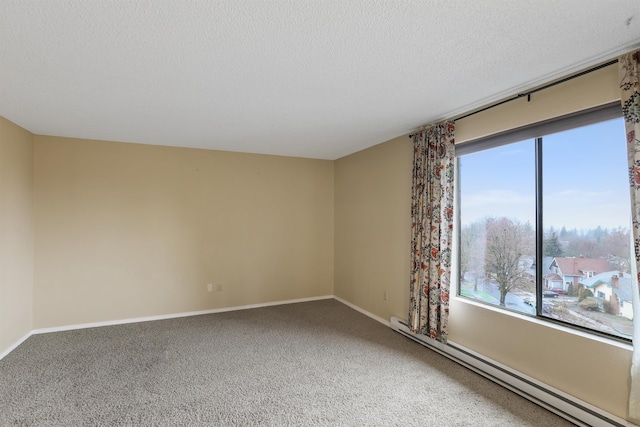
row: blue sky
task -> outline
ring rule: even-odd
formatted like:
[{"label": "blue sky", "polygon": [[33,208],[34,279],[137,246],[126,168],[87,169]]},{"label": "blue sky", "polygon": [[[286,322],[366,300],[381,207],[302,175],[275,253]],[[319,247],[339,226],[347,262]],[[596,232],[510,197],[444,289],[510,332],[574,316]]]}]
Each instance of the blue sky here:
[{"label": "blue sky", "polygon": [[[544,197],[544,228],[590,229],[599,226],[606,228],[629,227],[630,210],[624,125],[622,119],[617,119],[543,137]],[[486,216],[504,216],[534,223],[535,215],[535,183],[534,140],[528,140],[463,157],[461,161],[461,183],[462,224],[466,224]]]}]

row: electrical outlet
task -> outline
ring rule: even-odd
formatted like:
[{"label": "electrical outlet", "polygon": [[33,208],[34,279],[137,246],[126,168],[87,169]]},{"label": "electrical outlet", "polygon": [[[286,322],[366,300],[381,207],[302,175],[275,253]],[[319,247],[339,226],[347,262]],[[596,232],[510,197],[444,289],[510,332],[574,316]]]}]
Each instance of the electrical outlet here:
[{"label": "electrical outlet", "polygon": [[212,292],[213,290],[213,286],[210,282],[208,285],[207,283],[207,290],[208,292]]},{"label": "electrical outlet", "polygon": [[222,283],[217,283],[216,286],[216,292],[221,292],[223,290],[223,286]]}]

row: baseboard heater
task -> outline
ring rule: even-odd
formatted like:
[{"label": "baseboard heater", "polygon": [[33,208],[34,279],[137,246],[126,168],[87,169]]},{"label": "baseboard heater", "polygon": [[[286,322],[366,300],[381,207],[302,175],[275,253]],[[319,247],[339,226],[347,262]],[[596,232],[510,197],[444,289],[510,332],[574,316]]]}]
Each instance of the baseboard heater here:
[{"label": "baseboard heater", "polygon": [[412,334],[406,322],[393,316],[390,323],[392,329],[456,362],[473,371],[564,418],[571,422],[580,426],[608,426],[631,427],[636,425],[570,395],[538,381],[510,368],[462,346],[451,342],[444,344],[421,335]]}]

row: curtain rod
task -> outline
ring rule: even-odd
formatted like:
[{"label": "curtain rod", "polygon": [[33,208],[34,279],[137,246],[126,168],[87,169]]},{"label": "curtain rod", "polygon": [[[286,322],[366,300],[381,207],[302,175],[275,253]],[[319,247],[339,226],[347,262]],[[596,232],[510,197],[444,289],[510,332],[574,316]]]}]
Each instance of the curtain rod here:
[{"label": "curtain rod", "polygon": [[618,58],[591,68],[578,73],[540,87],[524,93],[519,94],[507,99],[462,116],[453,120],[456,121],[465,118],[514,100],[521,98],[526,96],[529,102],[532,94],[565,82],[601,69],[614,64],[618,62]]},{"label": "curtain rod", "polygon": [[[456,118],[452,121],[457,121],[496,107],[509,102],[525,97],[530,101],[531,95],[543,90],[565,82],[590,73],[614,64],[618,62],[618,59],[614,59],[607,62],[580,72],[575,74],[537,88],[530,91],[518,94],[512,97],[490,105]],[[415,131],[409,135],[411,139],[416,132]]]}]

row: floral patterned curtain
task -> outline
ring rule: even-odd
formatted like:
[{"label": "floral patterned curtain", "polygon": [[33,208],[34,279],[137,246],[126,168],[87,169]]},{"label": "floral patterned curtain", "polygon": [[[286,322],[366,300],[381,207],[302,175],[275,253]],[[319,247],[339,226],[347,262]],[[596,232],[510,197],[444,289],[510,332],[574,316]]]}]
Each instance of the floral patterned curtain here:
[{"label": "floral patterned curtain", "polygon": [[629,417],[636,423],[640,422],[640,301],[638,288],[640,281],[640,277],[637,273],[640,269],[640,51],[623,55],[619,59],[619,66],[622,109],[625,122],[631,195],[633,237],[635,253],[635,272],[638,279],[635,284],[633,305],[634,313],[634,333],[633,337],[634,349],[631,371],[631,387],[629,403]]},{"label": "floral patterned curtain", "polygon": [[414,149],[412,196],[411,215],[412,219],[411,264],[409,325],[412,332],[426,335],[445,344],[448,334],[449,294],[450,290],[454,187],[454,130],[455,126],[453,122],[443,122],[432,126],[413,135]]}]

